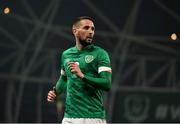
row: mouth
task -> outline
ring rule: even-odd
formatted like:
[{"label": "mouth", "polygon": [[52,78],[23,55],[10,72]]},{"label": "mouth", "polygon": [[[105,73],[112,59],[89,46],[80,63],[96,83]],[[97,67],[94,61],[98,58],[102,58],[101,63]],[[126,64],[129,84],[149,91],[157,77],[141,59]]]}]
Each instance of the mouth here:
[{"label": "mouth", "polygon": [[92,38],[92,36],[87,36],[87,38]]},{"label": "mouth", "polygon": [[87,37],[87,41],[90,42],[92,42],[93,38],[91,37]]},{"label": "mouth", "polygon": [[89,37],[88,35],[87,40],[92,40],[94,38],[90,36]]}]

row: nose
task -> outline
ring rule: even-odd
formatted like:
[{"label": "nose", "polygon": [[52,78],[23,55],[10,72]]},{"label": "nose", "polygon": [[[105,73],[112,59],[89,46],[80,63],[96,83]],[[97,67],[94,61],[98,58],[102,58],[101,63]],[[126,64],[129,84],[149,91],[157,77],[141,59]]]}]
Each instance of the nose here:
[{"label": "nose", "polygon": [[93,35],[94,34],[94,30],[90,29],[89,32],[90,35]]}]

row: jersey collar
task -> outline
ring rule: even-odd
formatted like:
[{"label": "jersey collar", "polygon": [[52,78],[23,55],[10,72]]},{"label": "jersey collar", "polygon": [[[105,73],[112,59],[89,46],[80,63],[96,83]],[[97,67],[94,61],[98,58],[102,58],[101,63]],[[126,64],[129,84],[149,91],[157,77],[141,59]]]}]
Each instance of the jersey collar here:
[{"label": "jersey collar", "polygon": [[79,52],[88,51],[93,50],[91,49],[95,46],[92,44],[90,45],[89,45],[81,50],[78,50],[76,46],[75,45],[75,49]]}]

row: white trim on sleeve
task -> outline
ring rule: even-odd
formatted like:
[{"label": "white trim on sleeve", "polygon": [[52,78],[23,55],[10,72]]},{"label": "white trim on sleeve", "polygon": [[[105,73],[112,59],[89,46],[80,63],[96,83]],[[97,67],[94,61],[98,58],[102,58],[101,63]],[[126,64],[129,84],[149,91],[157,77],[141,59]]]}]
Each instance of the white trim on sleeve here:
[{"label": "white trim on sleeve", "polygon": [[111,71],[111,68],[110,67],[102,66],[98,68],[98,73],[99,73],[103,71]]},{"label": "white trim on sleeve", "polygon": [[60,75],[66,76],[66,73],[62,68],[60,73],[62,74]]}]

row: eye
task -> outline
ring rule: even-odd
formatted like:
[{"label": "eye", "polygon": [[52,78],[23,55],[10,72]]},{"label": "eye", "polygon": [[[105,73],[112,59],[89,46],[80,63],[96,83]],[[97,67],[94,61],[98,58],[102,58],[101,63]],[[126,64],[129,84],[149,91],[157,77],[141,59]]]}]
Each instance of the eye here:
[{"label": "eye", "polygon": [[95,27],[85,26],[82,28],[85,30],[89,30],[90,28],[93,32],[95,29]]},{"label": "eye", "polygon": [[88,30],[89,28],[89,26],[86,26],[82,29]]},{"label": "eye", "polygon": [[96,29],[93,27],[91,27],[92,31],[94,31]]}]

